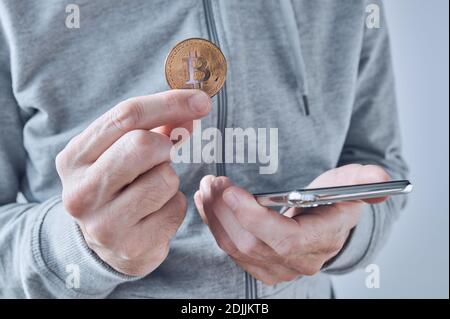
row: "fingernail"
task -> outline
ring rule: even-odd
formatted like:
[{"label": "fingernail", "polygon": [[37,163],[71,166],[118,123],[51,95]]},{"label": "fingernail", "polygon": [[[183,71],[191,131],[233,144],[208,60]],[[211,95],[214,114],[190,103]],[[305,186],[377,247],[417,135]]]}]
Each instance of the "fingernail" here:
[{"label": "fingernail", "polygon": [[189,97],[188,101],[189,106],[193,112],[200,114],[204,114],[208,112],[210,108],[210,99],[207,94],[202,91],[198,90],[196,90],[196,92]]},{"label": "fingernail", "polygon": [[223,195],[223,199],[230,209],[235,210],[236,210],[239,203],[239,199],[238,198],[234,192],[230,190],[226,190]]},{"label": "fingernail", "polygon": [[[201,193],[205,196],[209,196],[210,192],[210,188],[211,184],[210,184],[205,180],[200,183],[200,189]],[[210,181],[210,183],[213,183],[214,181],[214,177],[212,177]],[[207,185],[208,184],[210,185]]]}]

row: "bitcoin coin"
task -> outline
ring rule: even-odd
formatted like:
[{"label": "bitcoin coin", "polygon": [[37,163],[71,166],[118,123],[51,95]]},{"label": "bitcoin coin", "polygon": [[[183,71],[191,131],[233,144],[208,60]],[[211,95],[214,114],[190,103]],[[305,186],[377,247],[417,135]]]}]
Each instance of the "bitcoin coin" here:
[{"label": "bitcoin coin", "polygon": [[217,94],[224,84],[227,71],[227,65],[226,58],[218,47],[210,41],[199,38],[191,38],[182,41],[175,45],[169,53],[166,59],[165,68],[165,74],[168,85],[173,89],[199,89],[205,91],[211,97]]}]

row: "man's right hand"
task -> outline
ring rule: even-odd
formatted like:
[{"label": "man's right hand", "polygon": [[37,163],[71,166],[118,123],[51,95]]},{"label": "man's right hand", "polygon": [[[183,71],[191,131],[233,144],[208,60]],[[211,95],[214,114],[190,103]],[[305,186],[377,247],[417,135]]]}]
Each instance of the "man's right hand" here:
[{"label": "man's right hand", "polygon": [[101,259],[118,271],[130,275],[145,275],[151,272],[161,264],[168,254],[170,241],[182,222],[186,211],[187,202],[185,197],[179,190],[179,179],[170,163],[170,150],[173,145],[168,136],[150,130],[163,127],[177,127],[190,125],[194,119],[198,119],[208,114],[211,108],[210,98],[203,92],[198,90],[173,90],[168,92],[133,98],[120,103],[95,121],[79,135],[72,139],[56,158],[56,166],[63,185],[62,197],[65,208],[77,221],[88,245]]}]

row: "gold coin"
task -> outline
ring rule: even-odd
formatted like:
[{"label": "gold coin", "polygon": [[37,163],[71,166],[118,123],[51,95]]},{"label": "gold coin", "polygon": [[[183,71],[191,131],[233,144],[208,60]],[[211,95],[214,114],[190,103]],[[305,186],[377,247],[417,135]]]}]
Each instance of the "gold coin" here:
[{"label": "gold coin", "polygon": [[227,71],[227,65],[226,58],[218,47],[210,41],[199,38],[191,38],[182,41],[172,48],[166,59],[165,66],[165,74],[168,85],[173,89],[199,89],[205,91],[211,97],[217,94],[224,84]]}]

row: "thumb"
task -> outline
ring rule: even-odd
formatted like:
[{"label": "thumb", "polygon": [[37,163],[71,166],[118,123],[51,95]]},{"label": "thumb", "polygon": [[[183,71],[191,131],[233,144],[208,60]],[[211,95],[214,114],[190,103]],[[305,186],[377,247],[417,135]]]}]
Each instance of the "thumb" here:
[{"label": "thumb", "polygon": [[[345,186],[359,184],[364,184],[386,182],[391,179],[389,175],[382,167],[375,165],[370,165],[351,164],[343,166],[325,172],[316,178],[307,188],[335,187],[333,186]],[[365,200],[364,201],[371,204],[379,203],[385,201],[388,197],[382,197],[378,198],[374,198]]]}]

